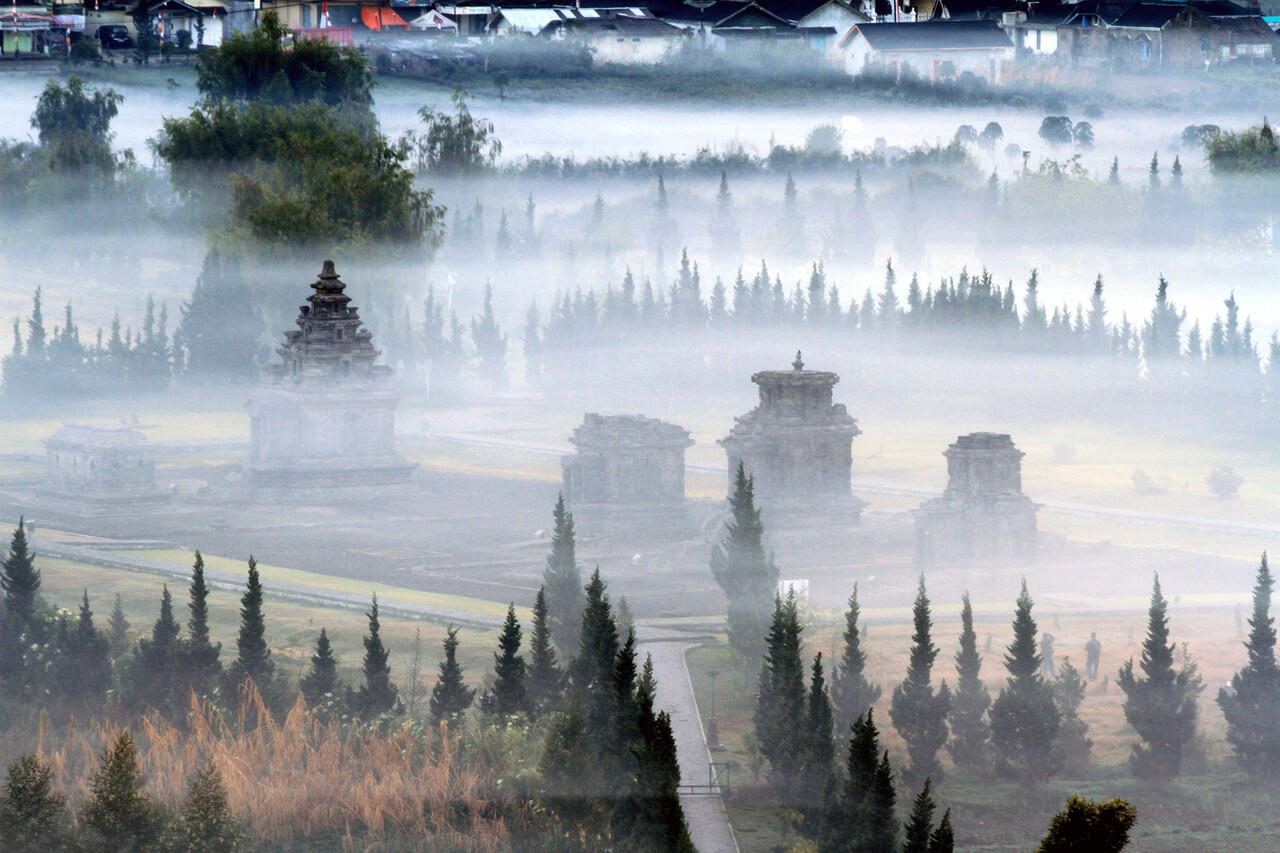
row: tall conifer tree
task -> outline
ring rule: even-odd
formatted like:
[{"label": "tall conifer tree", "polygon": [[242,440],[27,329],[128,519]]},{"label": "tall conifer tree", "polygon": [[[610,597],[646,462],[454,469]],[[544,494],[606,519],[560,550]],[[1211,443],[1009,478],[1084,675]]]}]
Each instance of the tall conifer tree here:
[{"label": "tall conifer tree", "polygon": [[123,612],[121,596],[117,593],[114,601],[113,608],[108,626],[108,637],[110,654],[114,658],[124,653],[128,647],[128,629],[130,625]]},{"label": "tall conifer tree", "polygon": [[208,695],[223,672],[219,660],[221,645],[211,642],[209,629],[208,590],[204,574],[204,561],[198,549],[195,553],[189,589],[187,636],[184,646],[185,659],[183,663],[191,689],[198,695]]},{"label": "tall conifer tree", "polygon": [[821,653],[814,657],[811,669],[810,684],[803,721],[804,737],[804,751],[799,790],[800,801],[808,812],[815,817],[825,791],[834,771],[835,751],[833,712],[825,681]]},{"label": "tall conifer tree", "polygon": [[556,651],[551,638],[545,587],[540,587],[535,599],[533,610],[533,629],[530,640],[530,657],[526,681],[526,686],[531,709],[536,714],[549,713],[558,706],[564,688],[564,674],[557,660]]},{"label": "tall conifer tree", "polygon": [[69,645],[64,651],[70,665],[62,670],[69,676],[62,692],[74,700],[94,707],[103,700],[111,684],[112,673],[107,638],[95,627],[92,611],[86,589],[83,595],[75,629],[71,635]]},{"label": "tall conifer tree", "polygon": [[1061,758],[1055,747],[1061,718],[1051,688],[1040,675],[1041,659],[1037,649],[1037,628],[1032,613],[1033,604],[1024,579],[1017,602],[1013,624],[1014,637],[1005,656],[1005,665],[1009,675],[1006,687],[1002,689],[990,709],[991,742],[997,769],[1004,775],[1032,784],[1041,784],[1060,769]]},{"label": "tall conifer tree", "polygon": [[326,697],[337,697],[339,688],[337,673],[337,663],[326,629],[322,628],[315,645],[308,672],[300,679],[299,686],[305,700],[310,707],[315,707],[326,701]]},{"label": "tall conifer tree", "polygon": [[857,585],[855,584],[845,616],[844,644],[840,662],[832,671],[832,701],[837,731],[844,735],[855,720],[864,714],[880,697],[882,688],[869,682],[865,675],[866,655],[861,646],[861,633],[858,623],[860,613]]},{"label": "tall conifer tree", "polygon": [[34,754],[28,754],[9,765],[7,778],[0,799],[0,848],[9,853],[46,853],[68,849],[65,822],[65,797],[52,789],[53,770]]},{"label": "tall conifer tree", "polygon": [[948,739],[947,719],[952,698],[944,680],[936,694],[931,682],[932,667],[939,650],[931,640],[932,622],[923,575],[920,579],[913,609],[914,634],[907,676],[893,692],[890,715],[895,727],[906,742],[910,763],[904,776],[921,781],[929,777],[940,778],[941,768],[936,755]]},{"label": "tall conifer tree", "polygon": [[824,801],[817,847],[819,853],[896,853],[898,829],[895,811],[896,797],[892,770],[887,751],[882,752],[871,709],[853,723],[846,759],[846,772],[841,783],[829,785]]},{"label": "tall conifer tree", "polygon": [[524,658],[520,653],[522,633],[513,603],[509,605],[503,628],[498,640],[499,651],[494,655],[494,685],[488,706],[492,713],[504,717],[529,711],[529,699],[526,687],[526,667]]},{"label": "tall conifer tree", "polygon": [[763,542],[764,530],[759,509],[755,504],[753,478],[749,476],[740,460],[736,470],[733,492],[729,497],[731,519],[727,522],[721,543],[712,550],[710,562],[712,574],[728,599],[728,633],[730,645],[750,663],[762,654],[762,639],[768,629],[770,604],[776,592],[779,573],[771,555],[766,553]]},{"label": "tall conifer tree", "polygon": [[961,616],[962,628],[955,660],[957,676],[957,688],[953,696],[950,720],[952,737],[948,748],[956,766],[979,767],[988,765],[990,728],[985,716],[992,700],[980,673],[982,659],[977,648],[977,640],[973,625],[973,610],[967,590],[963,596]]},{"label": "tall conifer tree", "polygon": [[455,626],[449,625],[443,644],[444,657],[439,666],[439,675],[430,697],[430,710],[433,718],[438,722],[442,720],[460,721],[462,715],[472,704],[475,694],[475,689],[466,686],[461,665],[457,662],[458,630]]},{"label": "tall conifer tree", "polygon": [[376,595],[374,595],[367,615],[369,632],[363,639],[365,651],[362,669],[364,681],[356,693],[354,704],[358,713],[367,718],[372,718],[395,709],[398,701],[398,690],[390,678],[389,653],[381,640],[379,613]]},{"label": "tall conifer tree", "polygon": [[793,797],[805,753],[806,732],[795,723],[806,718],[806,696],[801,649],[799,615],[794,591],[789,591],[786,600],[775,597],[774,613],[766,640],[766,649],[761,671],[754,719],[755,731],[762,752],[769,763],[768,778],[776,790]]},{"label": "tall conifer tree", "polygon": [[1154,580],[1148,622],[1148,631],[1139,665],[1143,675],[1135,675],[1132,658],[1122,666],[1117,676],[1117,683],[1127,696],[1124,705],[1126,719],[1142,740],[1132,746],[1129,765],[1135,776],[1145,779],[1168,779],[1178,775],[1185,747],[1194,739],[1197,716],[1197,699],[1204,686],[1191,662],[1179,670],[1175,668],[1173,657],[1174,646],[1170,643],[1166,601],[1163,597],[1157,575]]},{"label": "tall conifer tree", "polygon": [[1264,552],[1260,563],[1253,592],[1253,609],[1248,622],[1250,630],[1245,646],[1249,663],[1232,678],[1229,689],[1221,688],[1217,700],[1228,723],[1227,737],[1242,768],[1255,777],[1272,780],[1280,778],[1280,673],[1276,658],[1276,630],[1270,610],[1274,581]]},{"label": "tall conifer tree", "polygon": [[119,734],[105,750],[100,767],[92,777],[89,796],[81,810],[79,822],[93,849],[124,853],[139,853],[155,848],[163,823],[161,808],[143,789],[143,780],[134,742],[129,732],[125,731]]},{"label": "tall conifer tree", "polygon": [[21,519],[13,532],[8,553],[0,567],[0,587],[3,591],[6,618],[15,620],[22,627],[28,626],[33,620],[41,582],[40,572],[35,565],[35,555],[30,549],[25,527],[25,519]]},{"label": "tall conifer tree", "polygon": [[581,575],[576,559],[573,515],[567,511],[562,494],[558,498],[554,511],[554,526],[552,546],[543,575],[543,587],[546,593],[550,632],[557,649],[563,656],[572,653],[578,646],[578,630],[584,604]]},{"label": "tall conifer tree", "polygon": [[231,696],[235,696],[245,680],[252,680],[264,696],[268,694],[274,674],[274,663],[265,636],[265,621],[263,611],[263,591],[255,559],[250,555],[248,562],[248,572],[245,592],[241,596],[240,624],[237,640],[237,658],[227,670],[228,685]]}]

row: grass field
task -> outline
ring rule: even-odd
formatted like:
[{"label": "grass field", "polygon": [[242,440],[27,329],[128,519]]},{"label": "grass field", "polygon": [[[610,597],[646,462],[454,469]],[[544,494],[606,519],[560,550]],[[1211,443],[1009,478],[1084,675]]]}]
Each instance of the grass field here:
[{"label": "grass field", "polygon": [[[954,770],[942,756],[949,773],[936,798],[953,811],[959,850],[1025,850],[1034,847],[1049,819],[1073,792],[1095,797],[1125,796],[1137,805],[1140,814],[1132,849],[1138,851],[1245,851],[1280,849],[1280,793],[1261,795],[1233,768],[1224,735],[1225,723],[1214,700],[1219,687],[1246,661],[1232,608],[1184,600],[1170,612],[1172,639],[1186,644],[1207,686],[1200,700],[1200,736],[1182,777],[1157,790],[1131,779],[1124,764],[1135,735],[1123,720],[1123,694],[1113,683],[1120,663],[1140,654],[1146,615],[1038,613],[1040,630],[1055,634],[1057,663],[1066,657],[1082,667],[1084,643],[1095,630],[1103,646],[1101,677],[1091,684],[1080,712],[1094,742],[1091,769],[1085,778],[1054,780],[1043,791],[1023,791],[1016,786]],[[721,742],[726,748],[714,760],[732,763],[733,786],[744,786],[728,807],[744,853],[771,852],[790,838],[782,813],[759,805],[741,736],[752,728],[753,693],[736,654],[722,643],[691,651],[689,660],[700,710],[707,717],[711,706],[709,670],[720,671],[715,699]],[[884,691],[874,710],[883,740],[898,768],[905,757],[904,746],[892,726],[888,712],[892,690],[906,671],[911,631],[906,610],[865,610],[868,675]],[[976,628],[984,660],[984,678],[993,695],[1004,682],[1003,652],[1012,635],[1009,623],[1013,601],[986,604],[976,609]],[[934,681],[955,682],[953,663],[959,626],[956,607],[935,608],[934,640],[941,650],[934,668]],[[806,657],[821,651],[828,662],[840,652],[834,624],[811,624],[806,630]]]}]

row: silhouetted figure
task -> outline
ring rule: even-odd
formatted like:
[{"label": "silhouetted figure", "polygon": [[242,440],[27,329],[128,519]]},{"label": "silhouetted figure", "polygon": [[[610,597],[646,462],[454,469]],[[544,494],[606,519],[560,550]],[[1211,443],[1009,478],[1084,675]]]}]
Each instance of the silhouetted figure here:
[{"label": "silhouetted figure", "polygon": [[1054,636],[1047,632],[1043,634],[1040,644],[1040,653],[1042,658],[1041,671],[1042,675],[1052,678],[1056,678],[1056,669],[1054,661]]},{"label": "silhouetted figure", "polygon": [[1096,632],[1092,632],[1090,639],[1085,645],[1086,657],[1086,676],[1088,680],[1095,680],[1098,674],[1100,659],[1101,645],[1096,635]]}]

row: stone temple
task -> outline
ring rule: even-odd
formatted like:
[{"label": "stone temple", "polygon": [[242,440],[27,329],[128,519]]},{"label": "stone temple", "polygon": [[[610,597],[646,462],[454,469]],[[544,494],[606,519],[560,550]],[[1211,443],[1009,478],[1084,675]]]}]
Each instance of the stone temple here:
[{"label": "stone temple", "polygon": [[326,261],[306,305],[300,307],[295,330],[286,331],[283,345],[276,350],[282,361],[265,369],[263,381],[248,403],[251,422],[249,485],[255,498],[317,497],[316,491],[368,489],[406,482],[414,466],[400,457],[395,450],[395,409],[399,399],[389,367],[374,364],[379,355],[331,261]]},{"label": "stone temple", "polygon": [[564,498],[577,518],[600,519],[674,521],[684,518],[685,486],[685,450],[693,444],[689,432],[680,426],[640,415],[603,415],[587,414],[570,439],[577,452],[562,458]]},{"label": "stone temple", "polygon": [[851,494],[851,440],[862,432],[843,404],[833,403],[833,389],[840,377],[833,372],[806,370],[799,352],[791,370],[763,371],[752,375],[752,381],[759,386],[759,404],[753,410],[737,418],[730,434],[719,442],[727,451],[730,489],[740,460],[754,479],[757,501],[766,513],[803,516],[844,517],[856,522],[865,503]]},{"label": "stone temple", "polygon": [[941,564],[988,563],[998,561],[1025,563],[1034,557],[1037,539],[1037,505],[1021,492],[1021,461],[1024,454],[1016,448],[1009,435],[980,432],[962,436],[944,452],[948,462],[949,482],[943,496],[928,501],[914,511],[917,566],[922,569]]},{"label": "stone temple", "polygon": [[68,424],[45,441],[47,472],[41,491],[93,514],[109,514],[116,511],[132,511],[141,503],[154,503],[166,500],[169,495],[157,488],[155,448],[141,431],[127,425]]}]

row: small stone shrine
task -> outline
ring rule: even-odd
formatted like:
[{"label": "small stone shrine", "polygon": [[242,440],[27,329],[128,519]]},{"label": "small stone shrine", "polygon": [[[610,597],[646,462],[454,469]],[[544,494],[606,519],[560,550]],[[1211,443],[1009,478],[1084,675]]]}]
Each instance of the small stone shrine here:
[{"label": "small stone shrine", "polygon": [[730,489],[740,460],[754,480],[757,501],[765,513],[823,517],[842,516],[857,522],[865,503],[851,494],[851,440],[862,432],[843,404],[833,403],[833,388],[840,378],[835,372],[806,370],[799,351],[791,370],[757,372],[751,378],[759,387],[759,404],[751,411],[737,418],[730,434],[719,442],[727,452]]},{"label": "small stone shrine", "polygon": [[631,519],[648,516],[669,518],[683,515],[685,495],[685,450],[694,444],[688,431],[676,425],[641,415],[602,415],[589,413],[570,439],[577,451],[561,459],[565,501],[578,517],[603,518],[623,516]]},{"label": "small stone shrine", "polygon": [[96,512],[118,510],[127,511],[133,504],[166,500],[168,496],[156,487],[155,448],[141,431],[129,425],[67,423],[45,442],[47,475],[41,491],[49,495],[89,508],[97,507]]},{"label": "small stone shrine", "polygon": [[255,498],[271,500],[305,496],[307,491],[380,487],[406,482],[414,466],[400,457],[395,450],[395,410],[399,396],[392,382],[392,368],[375,364],[378,353],[331,261],[326,260],[307,304],[300,307],[295,330],[286,331],[283,345],[276,349],[282,361],[265,369],[263,382],[248,402],[251,424],[249,484]]},{"label": "small stone shrine", "polygon": [[948,462],[949,482],[943,496],[928,501],[914,511],[917,566],[922,569],[941,564],[1001,561],[1024,563],[1034,558],[1037,538],[1036,504],[1021,492],[1021,461],[1024,454],[1016,448],[1009,435],[981,432],[962,436],[944,452]]}]

